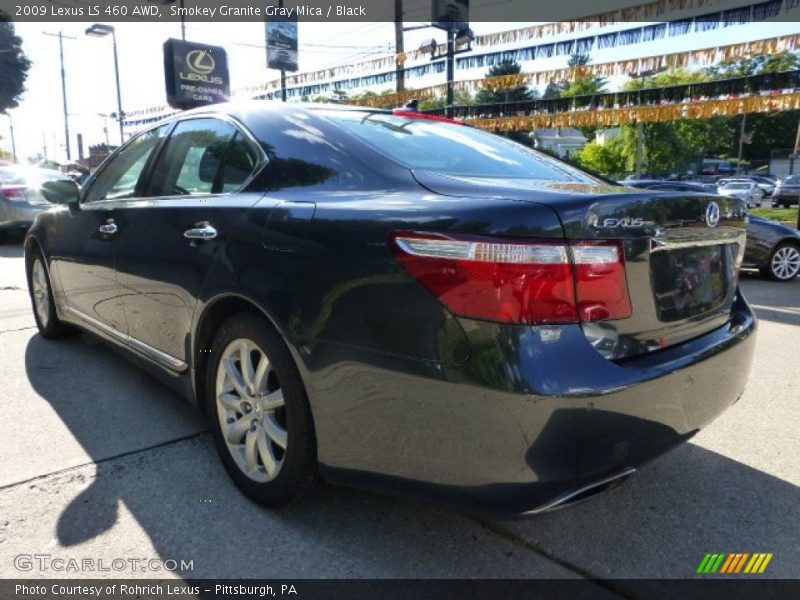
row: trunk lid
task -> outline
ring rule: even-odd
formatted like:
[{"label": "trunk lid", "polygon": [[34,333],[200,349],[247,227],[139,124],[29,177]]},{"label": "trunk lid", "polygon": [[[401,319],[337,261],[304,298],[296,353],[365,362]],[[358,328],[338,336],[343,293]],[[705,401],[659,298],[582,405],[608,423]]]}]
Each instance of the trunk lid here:
[{"label": "trunk lid", "polygon": [[661,192],[628,188],[609,184],[546,182],[534,180],[498,180],[444,176],[438,173],[414,172],[419,183],[433,192],[446,195],[492,198],[533,202],[547,206],[558,214],[567,240],[616,240],[622,244],[632,315],[625,319],[582,324],[586,337],[605,356],[614,360],[632,357],[678,344],[722,326],[729,321],[736,290],[737,274],[744,252],[747,221],[746,205],[741,199],[694,192]]}]

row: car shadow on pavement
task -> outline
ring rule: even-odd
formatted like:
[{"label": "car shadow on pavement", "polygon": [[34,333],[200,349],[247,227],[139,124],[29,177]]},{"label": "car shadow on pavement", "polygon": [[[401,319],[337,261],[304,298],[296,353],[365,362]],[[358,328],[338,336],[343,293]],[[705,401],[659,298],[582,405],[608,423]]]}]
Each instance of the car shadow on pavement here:
[{"label": "car shadow on pavement", "polygon": [[53,343],[34,335],[25,350],[26,371],[33,387],[51,406],[97,465],[96,472],[55,498],[64,502],[52,524],[59,546],[79,556],[128,556],[143,535],[162,560],[192,560],[192,566],[175,573],[185,577],[430,577],[555,577],[579,573],[601,578],[649,577],[674,578],[692,577],[705,552],[774,552],[768,576],[798,577],[800,525],[793,517],[800,502],[800,487],[689,442],[644,468],[623,486],[572,507],[540,516],[503,520],[468,517],[443,506],[321,484],[307,497],[287,508],[271,511],[253,504],[238,492],[223,470],[208,434],[198,433],[202,426],[182,400],[99,344],[88,344],[79,338]]}]

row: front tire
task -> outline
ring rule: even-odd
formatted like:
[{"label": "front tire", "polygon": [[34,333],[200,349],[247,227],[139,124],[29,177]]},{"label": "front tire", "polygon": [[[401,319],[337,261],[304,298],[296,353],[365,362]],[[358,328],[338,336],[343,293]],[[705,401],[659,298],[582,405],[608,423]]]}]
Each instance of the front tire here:
[{"label": "front tire", "polygon": [[291,355],[279,335],[262,316],[243,312],[225,321],[215,336],[207,369],[205,395],[207,412],[217,449],[228,473],[240,490],[257,503],[270,506],[284,505],[302,496],[313,484],[317,474],[316,441],[313,421],[305,389]]},{"label": "front tire", "polygon": [[781,282],[788,282],[794,280],[800,273],[800,246],[790,242],[782,242],[775,247],[770,255],[769,261],[762,270],[763,274],[770,279]]},{"label": "front tire", "polygon": [[40,334],[47,339],[57,339],[75,333],[73,328],[59,320],[57,313],[50,279],[45,260],[39,251],[35,250],[32,254],[28,269],[28,285],[35,321]]}]

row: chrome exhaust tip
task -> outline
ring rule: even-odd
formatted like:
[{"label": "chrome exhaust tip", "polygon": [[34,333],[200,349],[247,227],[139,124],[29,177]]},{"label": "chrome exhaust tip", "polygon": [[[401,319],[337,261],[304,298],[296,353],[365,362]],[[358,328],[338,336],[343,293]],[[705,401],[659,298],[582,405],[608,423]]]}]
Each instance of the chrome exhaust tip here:
[{"label": "chrome exhaust tip", "polygon": [[637,469],[630,467],[620,472],[610,476],[593,482],[565,493],[548,503],[523,513],[525,515],[539,514],[559,509],[569,505],[573,505],[619,485],[635,473]]}]

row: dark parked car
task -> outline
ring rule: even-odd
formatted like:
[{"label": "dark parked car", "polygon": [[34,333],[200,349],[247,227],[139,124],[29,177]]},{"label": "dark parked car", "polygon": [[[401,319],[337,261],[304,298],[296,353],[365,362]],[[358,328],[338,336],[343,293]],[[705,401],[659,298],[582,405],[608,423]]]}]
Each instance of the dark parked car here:
[{"label": "dark parked car", "polygon": [[39,216],[25,241],[33,313],[42,336],[56,338],[75,326],[99,336],[191,399],[207,414],[222,461],[236,484],[251,498],[269,505],[285,503],[306,491],[318,473],[333,482],[401,491],[508,514],[545,510],[587,497],[628,477],[638,467],[692,436],[738,399],[744,389],[754,349],[755,319],[737,287],[737,269],[744,250],[746,209],[740,200],[689,194],[664,194],[610,185],[547,156],[497,136],[458,124],[374,110],[254,102],[187,111],[133,138],[105,161],[80,194],[69,183],[46,191],[65,205]]},{"label": "dark parked car", "polygon": [[747,241],[745,254],[743,262],[743,267],[758,268],[763,276],[778,281],[786,282],[791,281],[800,274],[800,232],[796,230],[778,223],[754,216],[750,216],[747,232]]},{"label": "dark parked car", "polygon": [[797,204],[800,199],[800,175],[791,175],[778,181],[774,189],[772,197],[772,206],[788,208],[793,204]]},{"label": "dark parked car", "polygon": [[671,181],[659,180],[623,180],[622,184],[630,187],[634,187],[640,189],[645,189],[661,191],[707,193],[716,193],[716,186],[713,184],[706,184],[690,182]]}]

